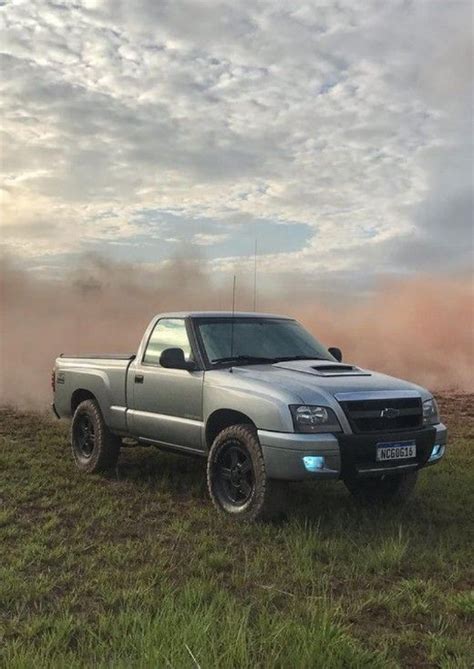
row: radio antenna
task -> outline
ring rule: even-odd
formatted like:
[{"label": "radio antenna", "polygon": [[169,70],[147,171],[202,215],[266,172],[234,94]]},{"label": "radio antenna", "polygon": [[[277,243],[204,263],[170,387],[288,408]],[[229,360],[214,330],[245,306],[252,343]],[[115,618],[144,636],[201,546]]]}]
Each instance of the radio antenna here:
[{"label": "radio antenna", "polygon": [[236,285],[236,275],[234,275],[233,278],[233,282],[232,305],[232,309],[231,332],[231,338],[230,355],[232,358],[233,354],[234,342],[234,335],[235,307]]},{"label": "radio antenna", "polygon": [[253,311],[256,312],[257,302],[257,237],[255,238],[254,257],[254,285],[253,306]]}]

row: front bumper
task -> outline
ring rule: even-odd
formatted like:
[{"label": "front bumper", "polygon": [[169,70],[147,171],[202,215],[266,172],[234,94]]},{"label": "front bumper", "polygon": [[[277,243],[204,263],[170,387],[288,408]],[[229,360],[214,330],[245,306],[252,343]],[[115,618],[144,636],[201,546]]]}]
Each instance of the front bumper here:
[{"label": "front bumper", "polygon": [[[332,433],[314,434],[284,433],[258,430],[258,434],[263,453],[268,478],[294,481],[318,478],[339,478],[341,467],[340,450],[337,437]],[[304,456],[324,456],[325,467],[315,472],[306,471],[303,460]]]},{"label": "front bumper", "polygon": [[[438,444],[445,447],[447,440],[447,431],[445,425],[440,424],[411,432],[395,433],[373,433],[364,435],[323,433],[319,434],[284,433],[260,430],[258,434],[265,462],[267,477],[274,479],[296,481],[318,479],[330,479],[379,476],[419,469],[424,466],[434,464],[442,459],[442,455],[436,460],[430,461],[433,445]],[[402,460],[380,463],[375,460],[376,444],[383,442],[411,440],[416,440],[417,456],[413,461]],[[302,459],[307,456],[324,457],[324,466],[314,471],[307,470]]]},{"label": "front bumper", "polygon": [[59,419],[61,418],[57,411],[56,407],[55,406],[54,402],[52,403],[51,404],[51,409],[54,414],[55,415],[57,419]]}]

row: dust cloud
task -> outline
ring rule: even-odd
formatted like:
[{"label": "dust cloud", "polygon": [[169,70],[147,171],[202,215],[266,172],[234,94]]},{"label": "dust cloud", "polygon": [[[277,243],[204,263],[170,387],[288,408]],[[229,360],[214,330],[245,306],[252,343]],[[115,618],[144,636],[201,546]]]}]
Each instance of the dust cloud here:
[{"label": "dust cloud", "polygon": [[[50,377],[55,358],[61,353],[134,352],[149,320],[159,311],[187,309],[221,309],[229,307],[229,287],[218,285],[203,263],[177,259],[153,272],[134,266],[88,257],[61,279],[41,278],[17,268],[5,259],[0,275],[0,405],[11,404],[22,407],[46,408],[51,400]],[[408,379],[427,386],[433,390],[448,389],[474,392],[473,341],[474,292],[472,282],[466,278],[448,279],[424,277],[380,286],[373,297],[331,307],[304,296],[297,302],[289,295],[265,296],[265,310],[295,316],[324,343],[341,347],[346,361]],[[250,290],[246,304],[253,303]]]}]

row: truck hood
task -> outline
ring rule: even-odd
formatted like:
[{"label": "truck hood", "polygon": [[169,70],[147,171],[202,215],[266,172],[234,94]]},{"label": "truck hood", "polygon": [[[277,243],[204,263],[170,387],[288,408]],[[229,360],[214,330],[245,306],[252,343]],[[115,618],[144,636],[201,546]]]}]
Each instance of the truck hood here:
[{"label": "truck hood", "polygon": [[297,397],[302,403],[313,404],[323,401],[329,396],[334,397],[337,393],[360,391],[417,391],[423,399],[430,398],[430,394],[427,390],[417,385],[388,375],[357,367],[348,363],[340,363],[331,361],[313,360],[303,360],[277,363],[270,365],[260,365],[238,366],[233,368],[233,374],[248,382],[254,381],[258,384],[267,384],[273,388],[286,391]]}]

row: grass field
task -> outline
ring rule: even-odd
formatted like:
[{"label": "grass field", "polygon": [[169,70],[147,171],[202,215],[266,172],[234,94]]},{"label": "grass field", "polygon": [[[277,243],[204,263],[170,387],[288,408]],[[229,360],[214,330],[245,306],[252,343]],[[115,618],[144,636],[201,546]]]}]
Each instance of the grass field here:
[{"label": "grass field", "polygon": [[206,494],[204,463],[143,448],[124,448],[117,471],[107,477],[85,476],[75,470],[67,443],[67,426],[44,415],[4,409],[0,413],[0,665],[10,668],[73,667],[214,668],[281,667],[287,669],[346,667],[473,667],[472,633],[474,617],[473,577],[474,439],[472,396],[441,397],[442,414],[450,430],[450,449],[444,462],[423,472],[414,498],[404,509],[365,509],[357,506],[341,484],[293,485],[288,520],[278,525],[237,526],[216,514]]}]

